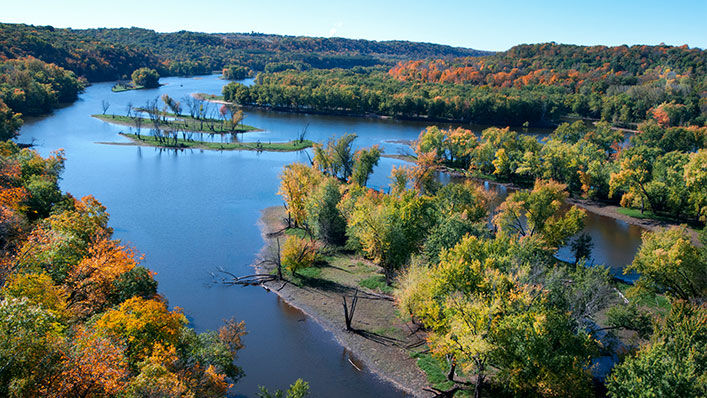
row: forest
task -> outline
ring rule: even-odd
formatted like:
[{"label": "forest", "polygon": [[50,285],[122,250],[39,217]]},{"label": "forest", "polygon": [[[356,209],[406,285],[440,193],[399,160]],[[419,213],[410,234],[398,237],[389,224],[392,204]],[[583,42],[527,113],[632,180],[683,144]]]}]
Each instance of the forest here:
[{"label": "forest", "polygon": [[49,112],[62,104],[72,102],[78,98],[78,94],[84,89],[86,82],[76,77],[74,73],[52,64],[48,64],[30,56],[23,58],[0,61],[0,140],[7,140],[15,137],[23,122],[22,115],[33,116],[44,114]]},{"label": "forest", "polygon": [[617,125],[633,127],[662,103],[674,104],[682,115],[673,123],[702,125],[707,117],[707,103],[704,98],[707,55],[704,50],[665,46],[584,47],[548,43],[544,44],[516,46],[507,51],[486,56],[401,62],[391,68],[378,66],[365,68],[298,71],[292,70],[258,75],[256,85],[246,88],[235,83],[223,89],[227,100],[248,105],[268,106],[285,109],[383,115],[403,118],[485,124],[548,126],[556,125],[565,116],[604,120]]},{"label": "forest", "polygon": [[31,56],[64,68],[91,81],[127,79],[134,70],[143,67],[155,68],[162,76],[208,74],[234,64],[246,67],[256,71],[263,71],[270,64],[278,64],[282,67],[303,69],[316,68],[350,68],[355,66],[392,65],[398,61],[432,57],[462,57],[487,54],[483,51],[432,44],[401,41],[380,42],[337,38],[316,38],[254,34],[209,34],[183,31],[172,33],[159,33],[152,30],[136,28],[106,29],[56,29],[50,26],[35,26],[20,24],[0,24],[0,60]]}]

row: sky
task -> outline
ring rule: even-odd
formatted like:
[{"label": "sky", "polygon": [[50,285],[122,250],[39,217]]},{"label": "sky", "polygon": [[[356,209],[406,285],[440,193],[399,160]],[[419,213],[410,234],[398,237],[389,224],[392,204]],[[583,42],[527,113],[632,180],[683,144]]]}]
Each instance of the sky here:
[{"label": "sky", "polygon": [[501,1],[451,0],[417,1],[356,0],[352,1],[276,0],[174,0],[170,1],[130,0],[107,1],[95,0],[0,0],[0,22],[79,28],[112,27],[142,27],[164,32],[184,30],[203,32],[250,32],[378,40],[411,40],[498,51],[523,43],[555,42],[586,45],[663,44],[707,48],[707,0],[635,0],[555,1],[551,0]]}]

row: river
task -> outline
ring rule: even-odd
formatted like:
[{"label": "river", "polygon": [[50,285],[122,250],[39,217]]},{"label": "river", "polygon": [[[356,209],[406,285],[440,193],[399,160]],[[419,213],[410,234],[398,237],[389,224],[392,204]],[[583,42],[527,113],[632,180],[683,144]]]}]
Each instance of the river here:
[{"label": "river", "polygon": [[[283,389],[299,377],[309,381],[314,396],[363,397],[396,397],[405,395],[367,371],[359,371],[350,364],[346,351],[314,321],[261,288],[227,287],[214,282],[212,274],[222,267],[236,274],[247,274],[263,243],[257,223],[262,209],[282,203],[277,193],[279,171],[288,163],[308,160],[306,153],[261,153],[242,151],[163,150],[149,147],[107,145],[98,142],[127,142],[118,133],[128,128],[109,124],[89,116],[101,112],[101,100],[110,102],[108,113],[125,114],[126,105],[142,106],[146,101],[166,93],[177,100],[194,92],[219,94],[225,81],[213,75],[188,78],[163,78],[161,88],[111,93],[112,82],[89,86],[76,102],[45,117],[27,120],[17,141],[32,144],[44,156],[62,147],[68,156],[60,188],[77,196],[92,194],[108,208],[116,237],[132,245],[145,256],[144,265],[157,273],[159,292],[168,298],[171,307],[181,307],[192,325],[199,331],[219,328],[224,319],[235,318],[246,322],[248,334],[237,362],[247,373],[234,387],[234,396],[254,397],[259,385]],[[358,133],[357,146],[382,145],[387,153],[405,152],[407,147],[397,140],[414,140],[426,125],[416,122],[280,113],[248,110],[243,122],[264,130],[242,135],[244,141],[282,141],[294,139],[307,125],[307,139],[323,142],[331,136],[351,132]],[[609,265],[616,272],[631,261],[640,242],[640,228],[610,218],[589,214],[585,228],[594,240],[593,261]],[[372,187],[387,187],[390,168],[404,162],[383,157],[370,180]],[[560,258],[571,259],[570,251],[563,249],[557,254]]]}]

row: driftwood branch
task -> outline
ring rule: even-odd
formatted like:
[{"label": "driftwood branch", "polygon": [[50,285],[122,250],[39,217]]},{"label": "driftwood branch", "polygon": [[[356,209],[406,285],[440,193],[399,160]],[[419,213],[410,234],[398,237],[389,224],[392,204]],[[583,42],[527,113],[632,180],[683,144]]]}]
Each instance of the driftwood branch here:
[{"label": "driftwood branch", "polygon": [[228,285],[238,285],[245,286],[262,285],[263,283],[278,280],[277,275],[257,273],[243,276],[238,276],[230,272],[223,269],[219,269],[219,272],[228,276],[228,278],[222,278],[221,283]]}]

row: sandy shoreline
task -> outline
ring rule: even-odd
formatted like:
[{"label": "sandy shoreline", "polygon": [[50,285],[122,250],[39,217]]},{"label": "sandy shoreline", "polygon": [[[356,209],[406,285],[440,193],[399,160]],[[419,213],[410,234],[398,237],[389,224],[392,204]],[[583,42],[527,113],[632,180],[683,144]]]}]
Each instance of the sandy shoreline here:
[{"label": "sandy shoreline", "polygon": [[[275,281],[266,283],[264,287],[276,294],[288,304],[300,310],[332,334],[340,345],[353,353],[356,358],[360,360],[364,367],[378,377],[392,384],[409,396],[421,397],[430,396],[422,390],[428,385],[425,374],[417,367],[416,361],[405,348],[389,343],[376,341],[345,330],[340,294],[333,294],[310,287],[299,287],[290,283]],[[269,235],[281,229],[282,210],[279,206],[263,209],[259,224],[265,245],[261,250],[261,256],[268,250],[273,238]],[[356,323],[362,321],[359,315],[366,312],[369,306],[380,306],[381,302],[366,302],[369,300],[359,300],[357,312],[353,322],[354,326],[364,326]],[[257,273],[267,273],[272,271],[265,266],[254,264]],[[358,369],[360,365],[352,363],[352,366]],[[411,337],[421,339],[416,334]]]}]

